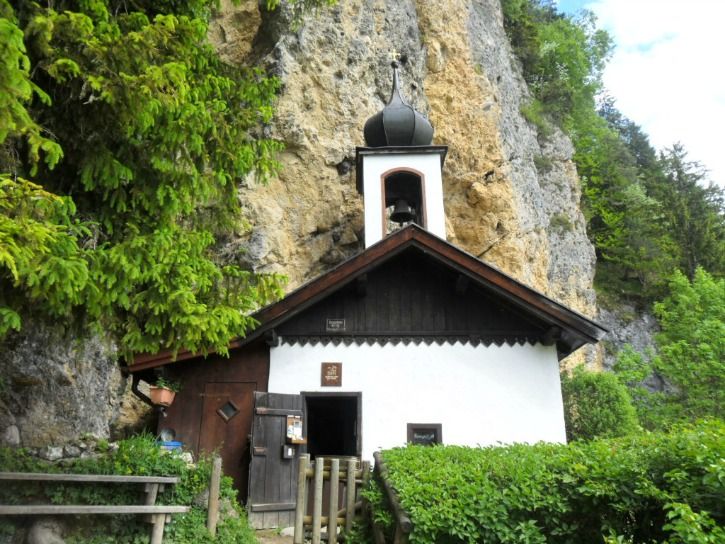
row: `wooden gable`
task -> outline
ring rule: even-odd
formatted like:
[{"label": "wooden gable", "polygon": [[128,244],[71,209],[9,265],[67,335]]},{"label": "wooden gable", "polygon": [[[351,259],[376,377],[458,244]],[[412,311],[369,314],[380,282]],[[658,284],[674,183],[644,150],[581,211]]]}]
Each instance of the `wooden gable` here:
[{"label": "wooden gable", "polygon": [[542,320],[528,315],[486,287],[471,281],[460,273],[444,265],[418,248],[412,246],[281,324],[274,330],[287,342],[327,342],[342,338],[346,343],[372,341],[383,343],[392,339],[417,342],[448,341],[496,343],[533,342],[541,341],[550,327]]},{"label": "wooden gable", "polygon": [[[326,312],[346,310],[345,304],[349,304],[354,326],[361,337],[385,332],[398,334],[404,330],[411,334],[417,331],[427,335],[454,336],[457,330],[476,343],[476,335],[496,342],[496,333],[521,341],[537,341],[556,344],[560,360],[587,343],[596,343],[608,331],[596,322],[529,287],[416,225],[409,225],[290,293],[285,298],[254,313],[260,325],[246,337],[230,342],[229,349],[235,349],[266,335],[270,341],[281,331],[300,338],[320,330],[321,317],[327,320]],[[139,354],[129,365],[129,371],[134,372],[178,361],[201,357],[200,353],[163,351],[155,354]],[[366,300],[353,300],[352,293],[367,289],[366,283],[375,280],[375,294]],[[405,281],[385,284],[385,277],[392,278],[395,271],[416,277],[408,286]],[[427,274],[416,273],[414,250],[424,255]],[[413,299],[420,312],[403,315],[404,302]],[[309,310],[307,317],[314,326],[296,318]],[[331,338],[326,326],[324,338]],[[477,303],[467,305],[469,298]],[[456,287],[451,296],[451,285]]]}]

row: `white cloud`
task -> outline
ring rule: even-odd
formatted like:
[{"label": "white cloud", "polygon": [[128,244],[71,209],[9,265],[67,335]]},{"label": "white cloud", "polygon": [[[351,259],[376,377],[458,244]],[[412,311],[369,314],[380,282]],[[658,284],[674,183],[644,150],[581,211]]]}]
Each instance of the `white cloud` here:
[{"label": "white cloud", "polygon": [[725,139],[720,136],[725,129],[725,34],[722,24],[725,19],[725,0],[595,0],[584,6],[598,15],[599,26],[610,32],[618,46],[604,74],[604,84],[616,101],[618,109],[648,132],[653,146],[662,148],[680,140],[689,152],[690,159],[702,162],[710,171],[710,178],[725,187]]}]

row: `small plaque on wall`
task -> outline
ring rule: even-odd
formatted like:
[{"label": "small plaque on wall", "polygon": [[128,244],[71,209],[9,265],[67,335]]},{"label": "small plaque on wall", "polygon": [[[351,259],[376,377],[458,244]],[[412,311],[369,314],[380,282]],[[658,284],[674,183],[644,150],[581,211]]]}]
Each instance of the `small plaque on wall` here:
[{"label": "small plaque on wall", "polygon": [[342,318],[326,318],[326,332],[346,332],[346,320]]},{"label": "small plaque on wall", "polygon": [[425,445],[442,444],[442,424],[432,423],[428,424],[416,423],[407,423],[407,441],[412,444]]},{"label": "small plaque on wall", "polygon": [[321,386],[342,387],[342,362],[323,362],[321,365]]}]

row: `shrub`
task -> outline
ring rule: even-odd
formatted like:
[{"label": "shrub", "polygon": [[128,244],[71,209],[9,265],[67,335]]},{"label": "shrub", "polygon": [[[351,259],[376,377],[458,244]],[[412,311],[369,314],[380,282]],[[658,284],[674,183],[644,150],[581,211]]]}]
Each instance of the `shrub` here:
[{"label": "shrub", "polygon": [[[614,369],[620,381],[629,386],[643,425],[651,429],[665,429],[676,422],[693,421],[703,418],[723,418],[725,401],[725,341],[725,281],[698,267],[691,281],[679,271],[670,278],[669,293],[662,301],[655,304],[655,311],[661,330],[656,336],[657,353],[651,352],[646,357],[627,346],[619,354]],[[652,392],[645,385],[645,379],[653,373],[666,383],[665,391]]]},{"label": "shrub", "polygon": [[562,373],[562,389],[567,436],[569,440],[583,439],[587,440],[599,437],[612,437],[621,436],[634,432],[639,428],[636,412],[626,387],[618,381],[617,377],[609,373],[587,371],[582,367],[577,367],[571,375]]},{"label": "shrub", "polygon": [[575,442],[569,445],[545,444],[479,448],[449,446],[396,448],[383,453],[391,481],[414,525],[409,541],[414,544],[450,542],[523,543],[674,542],[715,542],[723,539],[725,464],[725,424],[721,421],[708,421],[689,427],[681,427],[670,433],[643,433],[620,438]]},{"label": "shrub", "polygon": [[[222,499],[228,502],[238,515],[225,517],[219,522],[216,540],[210,536],[206,527],[206,510],[193,504],[195,498],[206,490],[210,480],[211,464],[208,458],[202,458],[195,466],[189,466],[179,455],[160,449],[151,435],[142,435],[118,442],[118,449],[98,457],[82,459],[59,465],[32,458],[22,449],[0,448],[0,470],[8,471],[171,476],[178,476],[181,480],[176,486],[169,486],[158,496],[157,504],[176,504],[193,506],[188,514],[175,514],[166,526],[164,542],[171,544],[222,543],[250,544],[256,542],[253,532],[247,525],[246,516],[238,502],[230,478],[223,478],[220,491]],[[68,483],[49,485],[42,482],[7,482],[0,490],[0,503],[7,504],[36,502],[59,504],[141,504],[142,488],[137,484],[106,486]],[[99,544],[107,544],[144,542],[148,538],[149,526],[140,516],[98,516],[87,519],[93,523],[75,526],[67,541]],[[0,535],[11,534],[9,525],[0,526]]]}]

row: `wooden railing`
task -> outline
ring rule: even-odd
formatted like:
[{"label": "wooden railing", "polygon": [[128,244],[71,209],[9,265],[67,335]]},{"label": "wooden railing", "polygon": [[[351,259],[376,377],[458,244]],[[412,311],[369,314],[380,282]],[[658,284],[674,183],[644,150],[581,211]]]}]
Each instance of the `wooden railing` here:
[{"label": "wooden railing", "polygon": [[[409,515],[403,510],[397,493],[390,483],[388,475],[388,470],[379,452],[373,454],[375,460],[374,475],[377,480],[381,483],[386,494],[394,517],[395,529],[392,544],[407,544],[413,525]],[[387,544],[385,536],[380,528],[371,520],[371,525],[373,534],[376,544]]]},{"label": "wooden railing", "polygon": [[58,505],[52,504],[30,505],[0,505],[0,515],[19,516],[52,515],[100,515],[145,514],[150,516],[152,527],[150,540],[151,544],[158,544],[162,542],[165,523],[171,514],[189,512],[190,506],[168,505],[156,505],[157,494],[163,490],[165,485],[173,485],[179,482],[179,477],[133,476],[107,475],[0,472],[0,481],[7,481],[57,483],[86,483],[90,485],[129,484],[143,484],[145,493],[144,505]]},{"label": "wooden railing", "polygon": [[[298,482],[294,534],[294,544],[302,544],[305,540],[305,530],[310,531],[312,544],[320,544],[322,537],[322,526],[327,527],[327,540],[329,544],[338,543],[338,527],[343,529],[342,538],[351,531],[357,511],[362,511],[362,503],[358,498],[359,489],[368,482],[370,462],[359,463],[357,459],[343,459],[333,458],[318,457],[311,463],[309,454],[302,454],[299,460]],[[323,516],[323,490],[327,481],[329,493],[327,516]],[[308,501],[310,485],[312,490],[312,515],[307,515],[309,506]],[[340,499],[344,499],[344,506],[340,508]],[[344,497],[339,493],[342,486]]]}]

